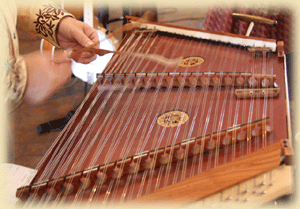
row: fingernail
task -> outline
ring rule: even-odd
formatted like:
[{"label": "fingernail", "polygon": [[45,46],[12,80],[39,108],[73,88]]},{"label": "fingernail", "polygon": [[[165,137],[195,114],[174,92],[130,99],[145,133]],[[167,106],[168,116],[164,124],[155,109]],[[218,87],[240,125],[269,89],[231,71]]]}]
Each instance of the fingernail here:
[{"label": "fingernail", "polygon": [[93,45],[94,45],[94,43],[90,41],[87,43],[87,47],[89,47]]}]

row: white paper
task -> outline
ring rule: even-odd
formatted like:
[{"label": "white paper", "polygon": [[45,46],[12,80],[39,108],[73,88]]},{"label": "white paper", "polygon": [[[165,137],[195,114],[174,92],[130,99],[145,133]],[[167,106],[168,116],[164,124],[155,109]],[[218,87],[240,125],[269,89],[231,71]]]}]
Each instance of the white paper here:
[{"label": "white paper", "polygon": [[2,195],[4,201],[11,206],[15,205],[18,200],[19,200],[16,196],[16,192],[19,187],[29,185],[33,178],[37,172],[37,170],[18,165],[14,164],[6,163],[0,165],[1,177],[0,185],[1,197]]}]

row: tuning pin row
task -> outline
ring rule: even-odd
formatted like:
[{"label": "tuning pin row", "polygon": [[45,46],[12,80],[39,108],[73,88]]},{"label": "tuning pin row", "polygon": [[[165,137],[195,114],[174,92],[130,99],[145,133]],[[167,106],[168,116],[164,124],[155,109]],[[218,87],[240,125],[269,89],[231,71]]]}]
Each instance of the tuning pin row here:
[{"label": "tuning pin row", "polygon": [[91,187],[94,183],[98,185],[106,183],[108,179],[119,179],[126,173],[130,175],[137,174],[140,170],[140,166],[147,170],[153,169],[155,166],[162,165],[166,165],[173,159],[180,161],[186,157],[186,154],[198,155],[199,153],[216,149],[216,145],[220,142],[219,147],[229,146],[233,141],[244,141],[250,138],[262,136],[262,134],[270,133],[272,130],[271,126],[267,124],[267,120],[262,120],[257,122],[245,125],[230,131],[224,131],[196,139],[193,144],[188,147],[185,145],[181,145],[175,149],[172,157],[170,151],[166,150],[155,153],[148,153],[148,156],[143,158],[143,161],[139,161],[133,158],[129,161],[120,162],[116,162],[108,169],[110,169],[108,178],[107,173],[103,168],[96,171],[95,170],[90,172],[80,173],[72,177],[51,182],[47,184],[48,188],[44,190],[52,200],[60,191],[63,195],[67,195],[77,191],[78,189],[85,190]]},{"label": "tuning pin row", "polygon": [[210,86],[214,87],[223,86],[235,86],[241,88],[268,88],[273,87],[276,76],[268,75],[256,75],[236,73],[141,73],[129,74],[122,73],[118,74],[99,74],[98,79],[99,83],[103,86],[126,86],[126,88],[166,88],[170,86],[175,87],[206,87]]},{"label": "tuning pin row", "polygon": [[[200,152],[202,146],[203,152],[212,150],[216,148],[216,144],[219,143],[219,147],[224,147],[229,145],[233,143],[233,141],[244,141],[248,139],[257,137],[262,136],[263,132],[268,133],[272,132],[272,129],[270,125],[266,125],[264,129],[262,128],[262,124],[258,123],[260,124],[254,124],[243,127],[238,130],[233,131],[229,132],[223,132],[223,133],[206,136],[205,138],[199,138],[195,141],[195,145],[191,148],[191,153],[194,155],[198,155]],[[200,144],[204,143],[204,145]]]}]

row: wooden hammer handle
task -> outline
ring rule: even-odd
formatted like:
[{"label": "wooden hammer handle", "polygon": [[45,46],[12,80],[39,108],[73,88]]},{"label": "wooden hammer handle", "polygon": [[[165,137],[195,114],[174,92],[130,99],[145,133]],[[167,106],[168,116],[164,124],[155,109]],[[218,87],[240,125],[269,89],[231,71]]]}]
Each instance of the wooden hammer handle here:
[{"label": "wooden hammer handle", "polygon": [[236,13],[234,13],[232,14],[233,18],[249,23],[252,22],[259,24],[262,24],[274,26],[278,23],[276,22],[278,21],[262,17],[252,15]]}]

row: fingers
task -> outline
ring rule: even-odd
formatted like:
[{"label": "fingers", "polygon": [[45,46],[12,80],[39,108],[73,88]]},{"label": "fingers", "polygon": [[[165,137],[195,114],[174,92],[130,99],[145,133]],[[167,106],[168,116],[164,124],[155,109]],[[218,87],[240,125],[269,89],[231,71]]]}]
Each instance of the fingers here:
[{"label": "fingers", "polygon": [[[98,48],[100,43],[97,31],[93,28],[86,24],[82,22],[78,21],[73,18],[65,18],[61,21],[57,35],[60,45],[66,49],[72,47],[73,53],[66,55],[72,58],[77,62],[88,63],[96,59],[96,54],[92,52],[81,53],[77,55],[76,52],[83,48],[95,47]],[[59,62],[64,60],[67,58],[64,56],[60,57],[55,57],[54,62]]]},{"label": "fingers", "polygon": [[[79,44],[81,45],[80,48],[84,47],[85,48],[94,47],[99,48],[100,43],[99,40],[98,34],[95,29],[85,24],[82,26],[84,26],[82,31],[77,31],[79,32],[75,34],[75,37]],[[87,52],[83,52],[78,56],[77,56],[75,61],[78,62],[85,64],[87,64],[93,61],[97,58],[97,55],[96,54],[92,52],[86,51]],[[75,48],[73,48],[74,52],[75,52],[78,50]]]},{"label": "fingers", "polygon": [[74,32],[74,37],[81,46],[85,47],[89,47],[96,46],[98,43],[99,45],[99,40],[98,35],[95,29],[92,28],[85,24],[83,30],[77,30],[75,34]]}]

